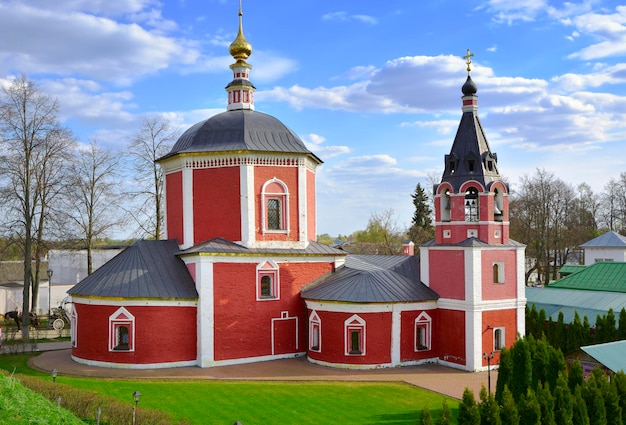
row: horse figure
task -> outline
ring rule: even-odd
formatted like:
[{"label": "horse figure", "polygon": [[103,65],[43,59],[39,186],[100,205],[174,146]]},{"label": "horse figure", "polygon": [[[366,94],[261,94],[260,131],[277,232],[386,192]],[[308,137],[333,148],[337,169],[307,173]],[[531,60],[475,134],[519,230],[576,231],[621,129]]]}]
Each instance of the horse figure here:
[{"label": "horse figure", "polygon": [[[5,320],[10,320],[10,319],[14,320],[17,326],[18,330],[21,330],[21,322],[22,314],[17,311],[12,311],[5,313],[4,318],[5,316]],[[38,323],[36,314],[30,311],[29,316],[31,326],[36,326]]]}]

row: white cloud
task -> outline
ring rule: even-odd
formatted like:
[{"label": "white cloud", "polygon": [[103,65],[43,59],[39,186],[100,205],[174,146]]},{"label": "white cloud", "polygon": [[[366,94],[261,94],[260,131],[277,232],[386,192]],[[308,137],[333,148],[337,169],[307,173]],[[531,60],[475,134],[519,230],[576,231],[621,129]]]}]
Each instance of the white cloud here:
[{"label": "white cloud", "polygon": [[572,54],[568,57],[586,60],[593,60],[613,56],[621,56],[626,54],[626,6],[617,6],[613,14],[588,13],[577,16],[570,21],[576,27],[576,31],[581,34],[588,35],[600,40],[598,43],[587,46]]},{"label": "white cloud", "polygon": [[372,16],[361,14],[350,14],[345,11],[341,11],[337,12],[333,12],[322,15],[322,20],[327,21],[339,21],[343,22],[352,20],[361,22],[369,24],[377,24],[378,20]]}]

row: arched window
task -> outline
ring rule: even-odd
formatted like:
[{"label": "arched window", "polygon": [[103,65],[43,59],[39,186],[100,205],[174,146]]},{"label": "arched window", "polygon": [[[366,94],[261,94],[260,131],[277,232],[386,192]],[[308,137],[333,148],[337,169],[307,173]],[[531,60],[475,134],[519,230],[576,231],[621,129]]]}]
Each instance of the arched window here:
[{"label": "arched window", "polygon": [[313,311],[310,316],[309,321],[309,349],[312,351],[321,352],[321,321],[319,317],[315,311]]},{"label": "arched window", "polygon": [[505,346],[505,328],[501,327],[497,327],[499,328],[494,328],[494,351],[498,351],[502,350]]},{"label": "arched window", "polygon": [[289,228],[288,200],[289,196],[285,183],[275,178],[268,181],[263,185],[262,192],[262,208],[263,232],[276,232],[287,233]]},{"label": "arched window", "polygon": [[431,336],[431,327],[432,319],[427,313],[423,312],[415,319],[415,342],[414,346],[415,351],[421,351],[430,350]]},{"label": "arched window", "polygon": [[475,222],[479,221],[478,196],[478,191],[472,187],[467,190],[465,194],[465,221],[471,222]]},{"label": "arched window", "polygon": [[451,217],[451,206],[450,191],[446,188],[440,199],[440,204],[441,220],[445,222],[450,221]]},{"label": "arched window", "polygon": [[126,308],[120,307],[116,312],[109,317],[109,351],[134,351],[135,331],[135,318]]},{"label": "arched window", "polygon": [[494,201],[494,220],[497,221],[503,221],[504,210],[503,197],[502,191],[498,190],[500,189],[495,189],[494,194],[495,194]]},{"label": "arched window", "polygon": [[366,334],[365,321],[357,315],[354,315],[344,322],[345,342],[345,354],[350,356],[355,355],[365,356],[365,348]]},{"label": "arched window", "polygon": [[270,260],[260,263],[257,267],[257,300],[267,300],[278,299],[280,294],[279,287],[279,269],[276,263]]}]

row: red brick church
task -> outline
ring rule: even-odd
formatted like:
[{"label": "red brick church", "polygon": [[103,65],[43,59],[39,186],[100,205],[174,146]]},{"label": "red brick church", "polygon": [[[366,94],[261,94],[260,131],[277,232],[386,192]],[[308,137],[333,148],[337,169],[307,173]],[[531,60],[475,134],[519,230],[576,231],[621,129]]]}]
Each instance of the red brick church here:
[{"label": "red brick church", "polygon": [[436,237],[419,248],[419,256],[352,255],[316,242],[316,171],[323,161],[307,149],[301,139],[275,117],[256,111],[248,58],[253,50],[243,35],[240,10],[238,35],[231,45],[233,79],[227,86],[228,110],[190,127],[159,162],[165,174],[166,240],[137,242],[72,288],[72,357],[76,362],[105,367],[144,368],[192,366],[207,367],[306,356],[310,362],[341,368],[379,368],[433,362],[469,371],[487,368],[483,353],[496,353],[524,332],[524,246],[509,239],[508,188],[499,175],[496,156],[490,150],[477,114],[477,88],[469,74],[462,88],[462,118],[435,195]]}]

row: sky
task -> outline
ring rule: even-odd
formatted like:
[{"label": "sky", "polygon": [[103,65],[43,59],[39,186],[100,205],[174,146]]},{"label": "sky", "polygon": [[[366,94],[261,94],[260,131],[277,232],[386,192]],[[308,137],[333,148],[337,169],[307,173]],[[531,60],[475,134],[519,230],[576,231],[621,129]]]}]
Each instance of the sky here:
[{"label": "sky", "polygon": [[[370,216],[392,210],[398,226],[409,227],[414,208],[411,197],[418,182],[430,191],[433,180],[440,178],[461,117],[461,88],[467,76],[464,58],[468,48],[473,52],[471,77],[478,86],[478,113],[492,151],[498,155],[499,170],[515,192],[521,178],[542,169],[575,186],[586,181],[597,194],[603,191],[608,181],[626,170],[626,6],[613,1],[489,0],[372,1],[284,0],[243,0],[243,30],[252,47],[250,81],[256,86],[255,110],[273,115],[298,134],[312,152],[324,161],[317,174],[318,234],[345,235],[365,228]],[[232,79],[228,47],[237,35],[239,0],[0,0],[0,85],[23,73],[59,102],[59,118],[83,144],[95,139],[100,146],[123,150],[146,116],[162,115],[179,131],[226,109],[227,96],[224,88]]]}]

